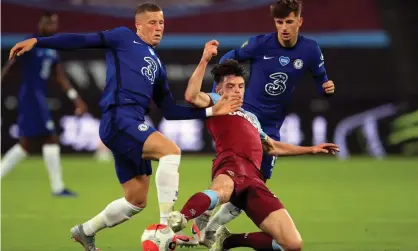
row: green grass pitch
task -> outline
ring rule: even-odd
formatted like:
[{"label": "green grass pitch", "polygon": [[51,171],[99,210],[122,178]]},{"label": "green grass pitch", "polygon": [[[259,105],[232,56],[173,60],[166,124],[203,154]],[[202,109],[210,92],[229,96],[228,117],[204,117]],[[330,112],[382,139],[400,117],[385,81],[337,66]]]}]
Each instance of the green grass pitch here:
[{"label": "green grass pitch", "polygon": [[[418,158],[391,158],[381,161],[365,158],[355,158],[349,161],[343,161],[330,158],[307,158],[281,158],[277,161],[272,180],[268,181],[268,186],[282,201],[292,216],[304,240],[304,250],[311,251],[418,251]],[[69,231],[72,226],[88,219],[98,213],[111,201],[120,197],[122,192],[115,175],[112,163],[99,163],[89,157],[67,156],[62,158],[67,186],[79,192],[79,198],[53,198],[50,194],[48,178],[41,158],[35,157],[24,161],[3,180],[1,186],[1,251],[82,251],[81,247],[69,239]],[[142,231],[148,225],[159,221],[158,207],[153,178],[146,210],[129,221],[112,229],[106,229],[98,234],[96,241],[102,251],[139,251]],[[177,209],[194,193],[206,189],[210,182],[211,158],[202,156],[184,156],[180,170],[181,185]],[[228,225],[232,231],[245,232],[259,231],[244,215],[240,217]]]}]

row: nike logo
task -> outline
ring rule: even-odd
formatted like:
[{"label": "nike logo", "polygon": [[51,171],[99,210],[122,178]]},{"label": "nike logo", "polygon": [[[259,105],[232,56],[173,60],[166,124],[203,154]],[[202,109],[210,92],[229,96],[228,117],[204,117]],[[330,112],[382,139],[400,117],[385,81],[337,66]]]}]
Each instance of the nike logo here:
[{"label": "nike logo", "polygon": [[266,60],[275,58],[274,57],[270,57],[264,56],[265,61]]},{"label": "nike logo", "polygon": [[134,40],[133,43],[138,44],[143,44]]}]

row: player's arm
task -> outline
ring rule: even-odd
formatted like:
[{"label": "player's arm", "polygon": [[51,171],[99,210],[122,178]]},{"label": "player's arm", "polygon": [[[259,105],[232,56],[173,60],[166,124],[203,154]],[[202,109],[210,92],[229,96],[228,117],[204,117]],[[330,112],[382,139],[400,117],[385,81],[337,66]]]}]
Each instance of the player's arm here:
[{"label": "player's arm", "polygon": [[65,33],[52,36],[48,37],[41,37],[31,38],[18,43],[12,48],[9,55],[9,60],[15,56],[20,56],[26,52],[31,50],[34,46],[42,48],[47,48],[63,50],[77,49],[100,48],[116,48],[128,30],[129,29],[125,27],[115,28],[115,29],[97,33],[79,34]]},{"label": "player's arm", "polygon": [[202,57],[200,62],[190,78],[188,84],[185,94],[185,99],[188,103],[192,104],[196,107],[203,108],[209,107],[211,103],[211,99],[207,93],[201,92],[201,89],[206,70],[208,64],[212,57],[217,55],[217,48],[219,45],[219,41],[213,40],[206,43]]},{"label": "player's arm", "polygon": [[337,145],[330,143],[326,143],[315,146],[311,146],[307,147],[303,146],[298,146],[282,142],[276,141],[267,136],[263,141],[263,147],[264,151],[270,155],[277,156],[286,156],[305,155],[309,154],[328,153],[335,154],[339,149]]},{"label": "player's arm", "polygon": [[[237,48],[227,52],[227,53],[223,55],[219,62],[220,63],[221,63],[228,59],[232,59],[241,62],[247,61],[254,57],[256,53],[259,46],[257,37],[252,37],[247,41],[242,44],[240,48]],[[216,87],[216,83],[213,83],[212,93],[213,92],[215,92]]]},{"label": "player's arm", "polygon": [[66,92],[69,99],[73,101],[75,108],[76,106],[75,114],[79,115],[83,114],[87,112],[87,106],[83,99],[79,96],[77,92],[72,86],[67,77],[62,65],[60,63],[56,63],[58,64],[55,64],[55,72],[56,82],[61,85],[62,89]]},{"label": "player's arm", "polygon": [[206,117],[225,115],[237,110],[238,108],[242,106],[242,101],[238,98],[228,98],[226,95],[222,96],[222,102],[219,102],[212,106],[205,109],[197,108],[190,107],[176,104],[176,103],[166,81],[161,87],[154,89],[154,97],[153,99],[156,104],[163,112],[163,116],[168,120],[178,120],[199,119],[208,118]]},{"label": "player's arm", "polygon": [[1,80],[2,82],[5,75],[6,75],[15,63],[16,61],[15,59],[12,59],[8,60],[3,68],[2,67],[1,74]]},{"label": "player's arm", "polygon": [[314,49],[310,66],[310,71],[315,81],[316,87],[318,92],[322,95],[326,95],[328,96],[334,94],[335,90],[335,87],[333,81],[328,79],[327,72],[326,73],[324,58],[319,46],[317,44]]}]

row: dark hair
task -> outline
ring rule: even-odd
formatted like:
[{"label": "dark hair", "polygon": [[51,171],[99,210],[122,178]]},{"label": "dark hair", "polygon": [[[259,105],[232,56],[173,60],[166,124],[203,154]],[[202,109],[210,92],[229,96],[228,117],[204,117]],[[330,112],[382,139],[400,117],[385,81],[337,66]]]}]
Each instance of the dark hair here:
[{"label": "dark hair", "polygon": [[214,79],[217,84],[221,82],[221,81],[225,76],[232,75],[245,78],[246,72],[243,66],[239,64],[236,60],[228,59],[223,62],[223,63],[215,65],[213,69],[211,71],[212,76],[213,75]]},{"label": "dark hair", "polygon": [[147,2],[149,3],[144,3],[137,6],[136,9],[135,14],[140,14],[146,12],[157,12],[162,11],[161,7],[154,3],[151,3]]},{"label": "dark hair", "polygon": [[285,18],[289,16],[292,12],[296,15],[294,16],[298,16],[301,14],[302,8],[302,0],[277,0],[274,4],[270,5],[271,16],[272,14],[273,18]]},{"label": "dark hair", "polygon": [[44,11],[41,17],[42,18],[51,18],[53,16],[57,15],[57,13],[49,11]]}]

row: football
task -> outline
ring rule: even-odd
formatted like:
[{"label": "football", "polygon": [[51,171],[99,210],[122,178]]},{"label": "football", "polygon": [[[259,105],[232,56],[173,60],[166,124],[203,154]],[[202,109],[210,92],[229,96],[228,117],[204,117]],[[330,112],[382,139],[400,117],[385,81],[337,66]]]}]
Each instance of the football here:
[{"label": "football", "polygon": [[169,227],[163,224],[152,224],[144,230],[141,238],[142,246],[142,251],[175,251],[177,246],[175,234]]}]

